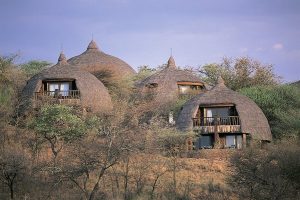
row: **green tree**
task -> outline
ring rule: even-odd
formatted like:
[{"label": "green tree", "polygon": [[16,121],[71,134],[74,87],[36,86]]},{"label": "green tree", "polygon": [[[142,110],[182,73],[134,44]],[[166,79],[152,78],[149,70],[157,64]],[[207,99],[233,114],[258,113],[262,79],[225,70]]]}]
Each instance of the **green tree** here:
[{"label": "green tree", "polygon": [[240,92],[255,101],[258,105],[263,111],[267,118],[271,127],[272,134],[276,138],[300,136],[300,91],[297,87],[286,85],[274,86],[276,87],[261,86],[241,89]]},{"label": "green tree", "polygon": [[71,142],[76,139],[82,137],[86,132],[86,126],[84,120],[74,113],[74,110],[70,107],[62,105],[44,105],[40,110],[37,116],[33,120],[30,126],[38,134],[39,138],[49,143],[54,157],[54,164],[56,163],[56,159],[59,153],[62,149],[65,142]]},{"label": "green tree", "polygon": [[234,59],[224,57],[221,63],[208,64],[201,67],[199,69],[200,74],[203,80],[209,84],[214,85],[221,74],[227,86],[234,90],[240,89],[246,87],[256,86],[263,85],[275,85],[279,83],[280,78],[274,74],[273,65],[267,64],[263,64],[258,61],[248,57],[242,57]]},{"label": "green tree", "polygon": [[44,69],[48,67],[53,64],[46,61],[44,61],[32,60],[28,62],[20,65],[21,69],[26,75],[29,78],[37,74],[43,70]]}]

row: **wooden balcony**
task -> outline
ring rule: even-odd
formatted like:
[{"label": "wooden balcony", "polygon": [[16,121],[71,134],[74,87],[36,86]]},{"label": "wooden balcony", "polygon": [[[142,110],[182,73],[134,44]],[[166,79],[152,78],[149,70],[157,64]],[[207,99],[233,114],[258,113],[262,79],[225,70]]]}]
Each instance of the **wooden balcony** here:
[{"label": "wooden balcony", "polygon": [[56,90],[58,91],[48,91],[36,92],[35,95],[35,99],[39,99],[37,98],[47,96],[49,97],[61,99],[79,99],[80,97],[80,91],[78,90],[74,90],[62,91]]},{"label": "wooden balcony", "polygon": [[64,104],[71,105],[69,104],[75,105],[79,105],[80,103],[80,91],[78,90],[74,90],[62,91],[56,90],[58,91],[48,91],[36,92],[35,95],[35,100],[39,103],[37,104],[44,103],[55,103]]},{"label": "wooden balcony", "polygon": [[237,133],[241,131],[240,121],[238,116],[230,116],[226,117],[209,117],[197,118],[193,118],[193,124],[194,130],[196,130],[203,133],[215,133],[215,129],[216,127],[218,133]]}]

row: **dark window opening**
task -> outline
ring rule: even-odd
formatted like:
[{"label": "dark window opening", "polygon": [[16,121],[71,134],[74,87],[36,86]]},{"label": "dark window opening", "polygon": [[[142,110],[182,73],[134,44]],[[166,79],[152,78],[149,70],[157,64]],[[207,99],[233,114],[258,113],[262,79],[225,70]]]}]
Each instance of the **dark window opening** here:
[{"label": "dark window opening", "polygon": [[158,84],[156,83],[149,83],[151,84],[147,84],[146,87],[149,88],[157,88],[158,86]]},{"label": "dark window opening", "polygon": [[53,80],[44,80],[42,83],[42,87],[40,93],[39,91],[39,95],[56,97],[57,98],[79,98],[80,94],[79,95],[79,91],[77,88],[75,80],[63,79],[58,79]]},{"label": "dark window opening", "polygon": [[201,135],[198,140],[198,148],[203,149],[209,149],[213,148],[213,136],[211,135]]}]

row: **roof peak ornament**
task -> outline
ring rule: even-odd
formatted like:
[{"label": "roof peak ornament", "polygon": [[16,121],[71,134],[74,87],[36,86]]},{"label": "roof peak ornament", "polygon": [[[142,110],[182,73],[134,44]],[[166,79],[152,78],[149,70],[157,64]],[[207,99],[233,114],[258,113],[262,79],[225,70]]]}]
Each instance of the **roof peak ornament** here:
[{"label": "roof peak ornament", "polygon": [[171,55],[168,61],[167,68],[177,69],[176,68],[176,66],[175,61],[172,55]]},{"label": "roof peak ornament", "polygon": [[67,60],[65,55],[62,50],[61,52],[58,59],[58,63],[59,65],[63,65],[67,64]]},{"label": "roof peak ornament", "polygon": [[87,50],[99,50],[99,49],[95,41],[92,39],[87,48]]}]

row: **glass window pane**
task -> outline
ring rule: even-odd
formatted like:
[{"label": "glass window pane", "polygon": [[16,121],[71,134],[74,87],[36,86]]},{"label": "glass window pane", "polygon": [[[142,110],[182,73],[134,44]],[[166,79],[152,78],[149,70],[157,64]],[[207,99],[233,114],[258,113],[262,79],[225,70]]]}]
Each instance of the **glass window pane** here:
[{"label": "glass window pane", "polygon": [[236,142],[237,148],[240,149],[242,148],[242,136],[241,135],[237,135],[236,138],[237,141]]},{"label": "glass window pane", "polygon": [[186,94],[189,90],[190,86],[187,86],[179,85],[179,90],[180,94]]},{"label": "glass window pane", "polygon": [[62,91],[61,94],[63,96],[68,96],[69,94],[69,83],[61,83],[60,87],[60,91]]},{"label": "glass window pane", "polygon": [[212,146],[212,137],[210,136],[201,136],[199,139],[199,144],[200,148],[206,148],[204,147],[211,148]]},{"label": "glass window pane", "polygon": [[59,85],[56,83],[50,83],[49,86],[49,91],[56,91],[54,90],[59,89]]},{"label": "glass window pane", "polygon": [[235,147],[235,136],[226,136],[226,147]]}]

